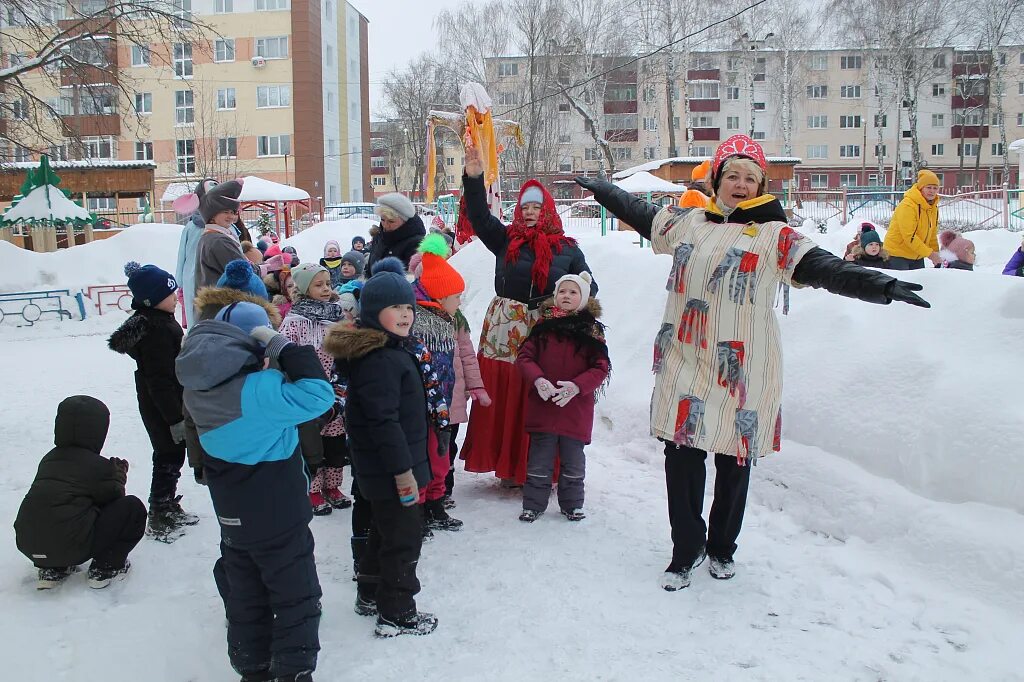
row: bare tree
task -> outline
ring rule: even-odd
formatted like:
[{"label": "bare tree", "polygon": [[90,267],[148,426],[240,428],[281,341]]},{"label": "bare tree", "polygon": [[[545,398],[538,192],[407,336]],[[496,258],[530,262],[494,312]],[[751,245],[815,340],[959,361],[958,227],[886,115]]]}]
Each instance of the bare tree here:
[{"label": "bare tree", "polygon": [[990,53],[988,79],[991,85],[991,91],[995,96],[995,118],[998,122],[999,134],[999,143],[1002,150],[1002,182],[1009,182],[1009,156],[1007,148],[1004,102],[1005,97],[1004,62],[1005,53],[1000,53],[999,48],[1010,36],[1018,34],[1024,29],[1024,0],[983,0],[978,8],[981,35],[980,42]]},{"label": "bare tree", "polygon": [[[5,130],[0,127],[0,140],[11,141],[38,152],[50,145],[63,145],[68,138],[74,143],[87,134],[79,119],[84,116],[117,114],[119,102],[130,102],[135,89],[129,74],[118,66],[117,45],[132,46],[154,62],[172,65],[173,55],[149,51],[152,44],[198,45],[208,41],[213,30],[182,8],[181,0],[71,0],[4,0],[4,24],[0,36],[0,53],[6,56],[6,66],[0,69],[0,90],[6,95],[0,102],[0,113],[11,122]],[[46,98],[48,92],[60,93],[62,84],[72,83],[71,96]]]},{"label": "bare tree", "polygon": [[500,0],[490,0],[481,4],[464,3],[455,8],[441,11],[434,20],[434,28],[438,31],[437,42],[440,59],[454,72],[458,82],[474,81],[489,86],[485,59],[506,54],[510,39],[507,29],[508,16],[507,3]]}]

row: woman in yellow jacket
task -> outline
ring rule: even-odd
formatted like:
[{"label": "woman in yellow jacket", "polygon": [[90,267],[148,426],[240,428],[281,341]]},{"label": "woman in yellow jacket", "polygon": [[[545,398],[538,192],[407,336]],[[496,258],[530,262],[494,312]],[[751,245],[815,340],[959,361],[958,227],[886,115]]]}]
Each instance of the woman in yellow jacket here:
[{"label": "woman in yellow jacket", "polygon": [[925,257],[935,264],[940,263],[937,235],[939,179],[935,173],[923,168],[918,174],[918,180],[905,194],[893,215],[882,247],[890,254],[888,269],[901,270],[923,269]]}]

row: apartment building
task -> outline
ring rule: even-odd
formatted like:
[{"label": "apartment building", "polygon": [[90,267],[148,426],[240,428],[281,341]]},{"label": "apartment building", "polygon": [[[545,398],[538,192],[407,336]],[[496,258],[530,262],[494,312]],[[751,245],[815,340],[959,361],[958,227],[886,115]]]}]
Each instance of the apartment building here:
[{"label": "apartment building", "polygon": [[[112,32],[76,46],[76,56],[100,67],[94,80],[62,77],[59,92],[39,73],[39,91],[60,114],[60,125],[82,137],[81,145],[70,141],[49,148],[54,159],[149,160],[156,162],[155,201],[208,175],[217,178],[253,175],[299,187],[328,203],[358,201],[373,194],[369,181],[369,99],[367,47],[368,22],[353,6],[341,0],[173,0],[176,11],[194,15],[211,29],[210,42],[134,45]],[[108,0],[73,0],[82,13],[102,12]],[[31,160],[28,143],[3,150],[8,160]],[[93,197],[89,209],[114,210],[112,197]],[[33,55],[6,52],[7,63]],[[58,28],[64,24],[59,15],[53,18]],[[8,20],[4,31],[17,31]],[[108,82],[113,73],[121,87]]]}]

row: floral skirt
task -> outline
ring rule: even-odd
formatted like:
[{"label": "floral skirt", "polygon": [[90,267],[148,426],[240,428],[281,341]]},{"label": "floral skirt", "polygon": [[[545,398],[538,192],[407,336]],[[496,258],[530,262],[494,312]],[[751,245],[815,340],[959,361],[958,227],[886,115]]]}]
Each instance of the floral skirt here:
[{"label": "floral skirt", "polygon": [[479,473],[495,472],[498,477],[524,483],[526,478],[529,438],[524,429],[526,399],[530,389],[514,363],[520,347],[529,335],[530,329],[539,316],[539,311],[529,310],[526,304],[507,298],[495,297],[488,308],[482,327],[478,356],[481,376],[492,403],[486,408],[474,401],[471,409],[466,439],[460,454],[467,471]]}]

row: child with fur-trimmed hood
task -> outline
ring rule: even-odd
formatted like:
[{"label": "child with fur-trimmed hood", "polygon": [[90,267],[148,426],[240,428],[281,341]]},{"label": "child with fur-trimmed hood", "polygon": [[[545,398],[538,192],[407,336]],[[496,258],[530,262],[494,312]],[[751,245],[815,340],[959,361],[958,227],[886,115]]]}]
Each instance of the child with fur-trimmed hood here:
[{"label": "child with fur-trimmed hood", "polygon": [[561,465],[558,484],[558,499],[562,514],[570,521],[583,520],[585,462],[584,447],[591,440],[596,393],[608,378],[611,366],[602,323],[598,320],[601,310],[599,303],[589,296],[591,281],[589,273],[583,272],[578,275],[564,275],[556,283],[554,296],[541,305],[541,319],[535,324],[517,356],[516,365],[532,388],[526,403],[525,428],[530,437],[526,482],[523,491],[523,510],[519,520],[532,523],[546,510],[556,455]]},{"label": "child with fur-trimmed hood", "polygon": [[887,251],[882,247],[882,240],[874,225],[869,222],[863,222],[861,226],[861,230],[858,238],[844,259],[863,266],[883,269],[886,268],[890,257]]}]

